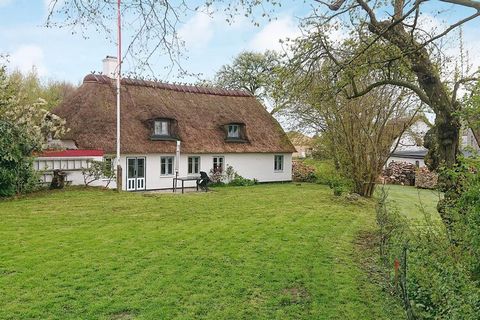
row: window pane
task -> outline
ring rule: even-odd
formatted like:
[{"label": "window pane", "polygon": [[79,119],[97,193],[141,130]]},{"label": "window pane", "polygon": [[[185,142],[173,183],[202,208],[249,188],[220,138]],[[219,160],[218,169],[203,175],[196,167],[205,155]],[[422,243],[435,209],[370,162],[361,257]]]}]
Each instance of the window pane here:
[{"label": "window pane", "polygon": [[239,137],[239,126],[237,125],[229,125],[228,128],[228,137],[237,138]]},{"label": "window pane", "polygon": [[155,121],[154,126],[154,134],[157,135],[169,135],[169,130],[168,125],[169,127],[169,122],[164,120],[160,120],[162,121]]},{"label": "window pane", "polygon": [[188,173],[191,174],[198,174],[199,172],[199,164],[200,158],[198,157],[189,157],[188,160]]},{"label": "window pane", "polygon": [[283,169],[283,155],[275,155],[274,158],[274,170],[277,171],[282,171]]}]

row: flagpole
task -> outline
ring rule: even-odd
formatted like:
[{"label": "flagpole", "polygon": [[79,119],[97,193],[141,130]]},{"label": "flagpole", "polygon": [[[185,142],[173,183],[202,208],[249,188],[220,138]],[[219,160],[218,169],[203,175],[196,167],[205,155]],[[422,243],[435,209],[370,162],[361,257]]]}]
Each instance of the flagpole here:
[{"label": "flagpole", "polygon": [[122,168],[120,162],[120,106],[121,74],[121,65],[122,61],[121,50],[121,0],[118,0],[117,11],[117,28],[118,26],[117,35],[117,63],[116,86],[116,91],[117,95],[116,102],[116,148],[117,170],[116,175],[117,187],[117,191],[122,191]]}]

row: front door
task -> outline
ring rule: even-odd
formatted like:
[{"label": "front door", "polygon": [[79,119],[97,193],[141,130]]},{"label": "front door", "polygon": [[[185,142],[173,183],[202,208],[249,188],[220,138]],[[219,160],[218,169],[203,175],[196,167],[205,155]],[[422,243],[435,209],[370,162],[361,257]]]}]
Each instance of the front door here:
[{"label": "front door", "polygon": [[145,157],[132,157],[127,159],[127,191],[141,190],[145,190]]}]

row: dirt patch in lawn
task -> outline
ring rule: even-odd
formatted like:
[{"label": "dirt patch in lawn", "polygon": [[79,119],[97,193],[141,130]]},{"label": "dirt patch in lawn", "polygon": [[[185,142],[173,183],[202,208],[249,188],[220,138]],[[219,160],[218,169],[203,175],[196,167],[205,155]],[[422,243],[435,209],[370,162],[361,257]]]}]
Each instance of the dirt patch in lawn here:
[{"label": "dirt patch in lawn", "polygon": [[308,303],[310,300],[310,296],[306,288],[302,286],[295,286],[287,288],[286,288],[282,290],[282,303],[283,305]]}]

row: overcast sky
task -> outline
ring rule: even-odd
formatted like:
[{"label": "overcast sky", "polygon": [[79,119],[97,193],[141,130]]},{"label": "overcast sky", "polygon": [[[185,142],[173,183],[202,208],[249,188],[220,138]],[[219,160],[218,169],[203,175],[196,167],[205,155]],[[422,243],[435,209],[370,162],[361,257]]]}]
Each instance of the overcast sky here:
[{"label": "overcast sky", "polygon": [[[42,77],[79,83],[85,75],[93,71],[101,71],[101,60],[107,55],[115,55],[116,50],[115,45],[92,31],[89,39],[85,39],[80,35],[64,29],[47,29],[42,26],[45,21],[49,0],[0,0],[0,53],[8,53],[10,57],[9,70],[16,68],[27,72],[34,64]],[[263,51],[267,49],[281,49],[279,39],[299,35],[298,18],[306,15],[315,1],[283,1],[288,4],[276,12],[276,20],[269,22],[260,18],[260,27],[254,26],[248,19],[240,18],[232,25],[226,23],[224,17],[220,15],[209,16],[202,13],[193,13],[183,19],[184,23],[179,30],[179,34],[186,43],[186,54],[188,58],[183,64],[184,69],[192,73],[202,73],[206,78],[211,77],[220,66],[231,61],[233,57],[244,50]],[[478,66],[480,51],[480,19],[465,26],[465,42],[470,51],[471,60]],[[177,79],[175,73],[167,76],[162,68],[156,68],[157,77],[172,81]],[[158,66],[169,61],[166,57],[156,56]],[[455,18],[455,12],[446,16],[447,20]],[[439,21],[431,21],[431,25],[442,23]],[[455,50],[458,45],[453,45],[451,50]],[[129,42],[126,37],[123,42]]]}]

